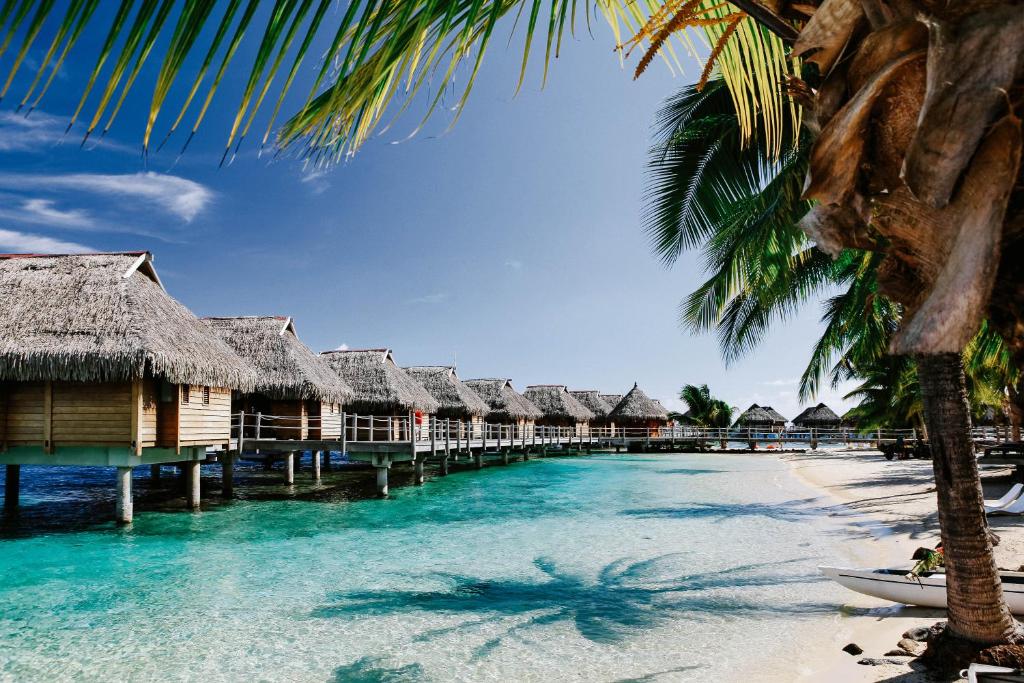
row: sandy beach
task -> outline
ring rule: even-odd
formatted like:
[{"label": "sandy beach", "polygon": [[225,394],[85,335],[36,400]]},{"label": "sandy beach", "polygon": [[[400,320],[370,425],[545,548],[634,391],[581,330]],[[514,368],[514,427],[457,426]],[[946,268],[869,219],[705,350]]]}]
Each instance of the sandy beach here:
[{"label": "sandy beach", "polygon": [[[854,556],[860,566],[912,567],[911,554],[920,546],[934,547],[939,537],[931,461],[923,460],[887,461],[875,450],[829,450],[780,456],[804,482],[822,492],[821,506],[828,514],[845,518],[849,536],[846,551]],[[913,627],[930,625],[944,618],[943,611],[894,606],[885,601],[849,592],[843,613],[836,621],[836,627],[819,646],[825,654],[823,668],[817,666],[800,680],[813,681],[885,681],[895,683],[942,680],[930,677],[910,660],[905,664],[863,665],[856,663],[863,658],[879,658],[895,647],[904,632]],[[1024,561],[1024,519],[1010,516],[990,517],[990,526],[1002,539],[995,551],[1000,569],[1017,569]],[[999,498],[1012,483],[1010,467],[983,467],[982,478],[986,498]],[[851,656],[840,649],[851,641],[865,650],[861,656]]]}]

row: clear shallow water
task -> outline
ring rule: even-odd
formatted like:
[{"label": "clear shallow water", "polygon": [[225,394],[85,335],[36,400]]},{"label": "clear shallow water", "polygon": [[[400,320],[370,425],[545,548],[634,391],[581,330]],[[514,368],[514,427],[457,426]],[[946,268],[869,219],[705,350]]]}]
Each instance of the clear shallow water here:
[{"label": "clear shallow water", "polygon": [[[138,477],[136,523],[129,529],[68,524],[94,508],[107,516],[113,491],[111,473],[23,469],[23,512],[0,533],[0,680],[407,681],[487,680],[732,681],[742,671],[756,670],[747,680],[789,676],[807,649],[801,638],[835,619],[843,589],[820,580],[814,567],[834,560],[844,532],[818,509],[823,503],[772,457],[704,455],[608,456],[538,460],[435,478],[422,487],[393,488],[391,500],[360,499],[369,489],[372,472],[333,474],[324,487],[301,486],[291,495],[268,474],[254,472],[239,479],[242,499],[192,515],[173,509],[180,503],[170,481],[154,488]],[[64,494],[77,491],[74,504],[60,502]]]}]

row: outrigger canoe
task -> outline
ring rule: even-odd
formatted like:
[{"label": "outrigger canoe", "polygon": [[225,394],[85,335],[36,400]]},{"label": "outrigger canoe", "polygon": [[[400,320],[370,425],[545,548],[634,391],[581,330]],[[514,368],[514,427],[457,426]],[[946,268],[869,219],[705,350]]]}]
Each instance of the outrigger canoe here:
[{"label": "outrigger canoe", "polygon": [[[849,589],[859,593],[908,605],[935,608],[946,608],[946,577],[943,571],[925,572],[918,577],[907,578],[907,570],[891,569],[858,569],[831,567],[818,567],[824,575]],[[1011,612],[1016,615],[1024,615],[1024,572],[999,571],[1005,599]]]}]

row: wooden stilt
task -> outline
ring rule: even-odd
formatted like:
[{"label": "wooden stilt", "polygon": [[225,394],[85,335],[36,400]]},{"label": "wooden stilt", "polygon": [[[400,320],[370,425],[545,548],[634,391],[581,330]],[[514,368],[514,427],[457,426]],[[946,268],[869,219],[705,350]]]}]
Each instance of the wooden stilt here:
[{"label": "wooden stilt", "polygon": [[389,492],[388,479],[388,465],[378,465],[376,468],[376,487],[378,496],[383,497],[387,497]]},{"label": "wooden stilt", "polygon": [[321,480],[321,450],[314,450],[311,455],[312,461],[311,467],[312,469],[312,479],[317,482]]},{"label": "wooden stilt", "polygon": [[130,524],[133,520],[132,473],[132,467],[118,467],[116,475],[116,522],[119,524]]},{"label": "wooden stilt", "polygon": [[150,466],[150,478],[153,480],[159,480],[161,476],[161,467],[158,463]]},{"label": "wooden stilt", "polygon": [[201,479],[200,462],[197,460],[190,460],[184,465],[186,490],[186,504],[189,510],[198,510],[200,507],[201,495]]},{"label": "wooden stilt", "polygon": [[327,472],[331,471],[331,449],[324,449],[322,456],[322,467],[323,471]]},{"label": "wooden stilt", "polygon": [[425,480],[424,467],[425,459],[421,457],[416,459],[414,462],[414,485],[422,485]]},{"label": "wooden stilt", "polygon": [[284,457],[284,483],[289,486],[294,485],[295,465],[295,452],[287,452]]},{"label": "wooden stilt", "polygon": [[235,454],[231,452],[227,452],[221,457],[222,473],[222,496],[228,498],[233,497],[234,473],[234,466]]},{"label": "wooden stilt", "polygon": [[7,464],[5,472],[4,507],[7,510],[12,511],[17,509],[19,505],[20,487],[20,465],[16,464]]}]

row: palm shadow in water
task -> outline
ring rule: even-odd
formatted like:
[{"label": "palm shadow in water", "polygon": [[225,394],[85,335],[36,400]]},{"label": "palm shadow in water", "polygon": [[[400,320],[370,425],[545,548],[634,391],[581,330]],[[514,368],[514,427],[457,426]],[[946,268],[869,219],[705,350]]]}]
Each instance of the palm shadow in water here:
[{"label": "palm shadow in water", "polygon": [[424,673],[423,668],[418,662],[398,667],[387,667],[378,664],[380,658],[364,657],[350,664],[338,667],[334,672],[333,683],[412,683],[424,680]]},{"label": "palm shadow in water", "polygon": [[700,475],[705,474],[726,473],[731,471],[727,470],[707,469],[695,468],[678,468],[674,469],[664,469],[656,470],[657,473],[664,474]]},{"label": "palm shadow in water", "polygon": [[691,503],[670,507],[638,508],[622,510],[619,514],[641,518],[698,519],[711,518],[715,522],[738,517],[763,517],[785,521],[801,521],[809,518],[822,516],[825,511],[812,505],[820,500],[816,498],[807,498],[777,503]]},{"label": "palm shadow in water", "polygon": [[617,644],[628,637],[683,617],[695,621],[715,616],[746,617],[811,614],[835,611],[834,603],[778,604],[765,600],[763,594],[740,595],[734,590],[813,581],[821,578],[804,573],[783,573],[782,567],[805,559],[743,565],[726,571],[703,572],[666,577],[665,564],[679,554],[671,554],[637,562],[622,559],[606,565],[592,582],[558,569],[550,559],[538,558],[533,563],[545,576],[539,580],[513,579],[483,579],[457,574],[435,573],[430,576],[448,581],[449,590],[339,591],[330,596],[332,603],[313,611],[314,618],[344,618],[421,611],[484,616],[457,626],[426,632],[416,638],[424,642],[445,634],[516,617],[516,622],[475,650],[474,659],[486,656],[506,639],[538,626],[570,622],[582,637],[599,644]]}]

